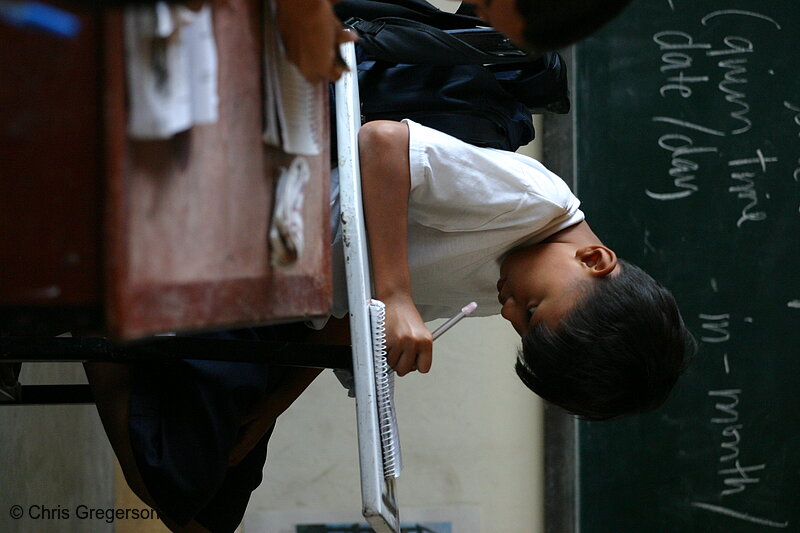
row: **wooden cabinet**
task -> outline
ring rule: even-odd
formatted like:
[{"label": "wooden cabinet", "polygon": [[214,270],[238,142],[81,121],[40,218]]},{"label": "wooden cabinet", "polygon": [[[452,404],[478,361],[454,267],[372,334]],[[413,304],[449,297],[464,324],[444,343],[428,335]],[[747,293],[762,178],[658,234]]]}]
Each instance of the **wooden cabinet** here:
[{"label": "wooden cabinet", "polygon": [[[292,158],[265,146],[261,139],[264,103],[262,2],[250,0],[228,0],[215,5],[214,22],[219,64],[219,122],[197,127],[163,141],[133,141],[125,134],[126,106],[122,17],[119,11],[70,10],[80,15],[82,26],[77,38],[66,39],[0,25],[0,78],[0,309],[4,324],[34,323],[41,318],[70,328],[99,329],[123,340],[165,331],[204,329],[292,320],[328,313],[331,295],[328,192],[329,156],[327,149],[319,156],[308,158],[313,173],[303,204],[305,247],[296,264],[280,268],[271,266],[268,234],[276,173]],[[328,139],[328,117],[319,117],[320,136]],[[325,88],[320,85],[318,98],[328,98]]]}]

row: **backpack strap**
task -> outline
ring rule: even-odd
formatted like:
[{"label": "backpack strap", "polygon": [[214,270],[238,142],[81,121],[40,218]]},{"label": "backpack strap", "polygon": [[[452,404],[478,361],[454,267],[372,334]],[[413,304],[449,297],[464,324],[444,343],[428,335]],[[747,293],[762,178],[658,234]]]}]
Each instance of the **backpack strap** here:
[{"label": "backpack strap", "polygon": [[354,16],[346,21],[345,25],[354,29],[360,35],[359,43],[369,58],[399,64],[456,65],[509,63],[536,59],[517,47],[496,30],[480,28],[445,31],[417,21],[394,17],[381,17],[368,22]]},{"label": "backpack strap", "polygon": [[474,28],[485,24],[482,20],[475,16],[474,11],[469,12],[469,4],[462,4],[457,13],[453,13],[441,10],[425,0],[342,0],[334,3],[334,10],[340,20],[345,21],[352,17],[356,17],[366,20],[371,20],[384,17],[398,17],[418,21],[442,29]]}]

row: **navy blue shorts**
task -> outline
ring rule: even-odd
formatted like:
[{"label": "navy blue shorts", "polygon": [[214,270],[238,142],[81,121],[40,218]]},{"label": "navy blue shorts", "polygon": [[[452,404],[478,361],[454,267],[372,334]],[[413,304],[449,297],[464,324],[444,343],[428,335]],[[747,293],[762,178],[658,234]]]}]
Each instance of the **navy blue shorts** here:
[{"label": "navy blue shorts", "polygon": [[182,525],[193,519],[214,533],[232,532],[240,523],[252,491],[260,484],[271,428],[251,452],[235,467],[228,467],[228,459],[239,432],[241,419],[264,394],[273,388],[279,373],[278,368],[256,363],[237,363],[214,361],[183,360],[165,363],[132,364],[132,389],[129,424],[131,444],[138,468],[146,486],[160,512],[173,521]]}]

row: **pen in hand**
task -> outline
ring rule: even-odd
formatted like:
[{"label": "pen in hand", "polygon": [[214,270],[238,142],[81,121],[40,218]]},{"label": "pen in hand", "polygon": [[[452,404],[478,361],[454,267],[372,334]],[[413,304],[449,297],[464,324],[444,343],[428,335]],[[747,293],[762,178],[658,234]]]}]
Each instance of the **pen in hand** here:
[{"label": "pen in hand", "polygon": [[448,320],[434,331],[432,334],[432,339],[435,340],[444,333],[465,317],[471,314],[477,307],[477,302],[471,302],[463,307],[460,312]]}]

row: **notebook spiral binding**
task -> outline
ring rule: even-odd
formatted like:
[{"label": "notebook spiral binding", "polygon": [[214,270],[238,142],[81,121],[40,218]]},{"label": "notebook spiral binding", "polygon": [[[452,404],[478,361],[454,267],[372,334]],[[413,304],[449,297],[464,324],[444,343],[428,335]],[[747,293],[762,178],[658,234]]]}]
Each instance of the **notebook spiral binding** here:
[{"label": "notebook spiral binding", "polygon": [[385,320],[386,313],[384,304],[378,300],[372,299],[369,306],[371,326],[376,392],[376,396],[378,407],[378,417],[383,457],[383,469],[385,478],[397,478],[402,468],[402,462],[396,413],[394,405],[394,388],[395,374],[389,365],[386,355]]},{"label": "notebook spiral binding", "polygon": [[317,125],[317,117],[325,115],[322,99],[318,98],[318,87],[308,82],[294,64],[290,62],[286,56],[276,18],[277,8],[275,0],[265,0],[264,5],[264,14],[265,34],[273,38],[265,38],[264,63],[266,100],[265,107],[265,130],[262,137],[266,143],[278,147],[291,154],[313,156],[321,153],[323,145]]}]

